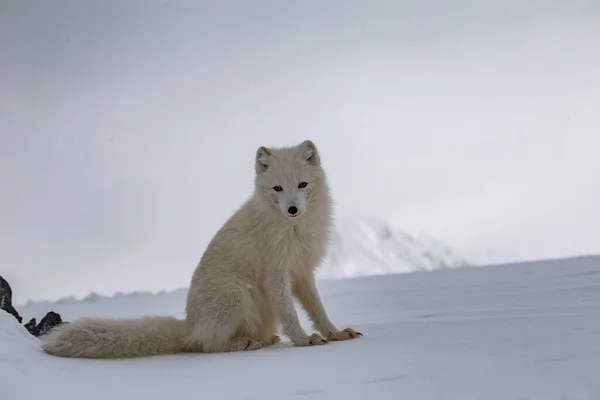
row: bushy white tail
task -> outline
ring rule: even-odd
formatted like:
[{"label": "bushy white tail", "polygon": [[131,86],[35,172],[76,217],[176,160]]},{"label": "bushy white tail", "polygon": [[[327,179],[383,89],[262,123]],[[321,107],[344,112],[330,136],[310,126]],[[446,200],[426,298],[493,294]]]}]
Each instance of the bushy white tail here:
[{"label": "bushy white tail", "polygon": [[59,357],[107,359],[112,358],[126,358],[180,353],[185,351],[184,341],[185,335],[185,321],[170,317],[144,317],[137,319],[114,319],[86,318],[57,326],[48,334],[42,347],[45,352]]}]

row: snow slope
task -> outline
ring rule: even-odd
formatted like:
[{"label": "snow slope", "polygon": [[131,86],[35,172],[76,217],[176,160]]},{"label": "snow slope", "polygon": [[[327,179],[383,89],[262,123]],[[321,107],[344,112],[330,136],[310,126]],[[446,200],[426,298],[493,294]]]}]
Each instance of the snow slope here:
[{"label": "snow slope", "polygon": [[[275,347],[246,353],[212,354],[192,354],[125,360],[94,361],[53,358],[40,352],[37,339],[30,336],[8,314],[0,312],[0,378],[3,400],[45,399],[78,400],[194,398],[203,399],[398,399],[439,400],[600,400],[600,256],[475,268],[461,268],[319,282],[325,303],[333,320],[341,327],[351,326],[365,334],[361,339],[308,348],[292,348],[287,341]],[[51,307],[68,320],[85,315],[121,317],[156,314],[183,316],[185,290],[153,296],[141,294],[50,305],[39,303],[18,309],[25,318],[40,317]]]}]

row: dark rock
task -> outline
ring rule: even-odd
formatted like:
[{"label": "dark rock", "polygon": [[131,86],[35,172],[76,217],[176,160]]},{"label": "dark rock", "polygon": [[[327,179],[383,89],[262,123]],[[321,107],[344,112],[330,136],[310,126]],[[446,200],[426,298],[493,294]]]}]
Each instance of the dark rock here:
[{"label": "dark rock", "polygon": [[5,311],[12,315],[22,324],[22,318],[14,308],[12,305],[12,291],[10,286],[6,280],[0,276],[0,309]]},{"label": "dark rock", "polygon": [[[47,333],[56,326],[66,322],[62,321],[61,315],[50,310],[42,319],[39,324],[36,325],[36,319],[32,318],[24,327],[34,336],[40,336]],[[12,291],[10,286],[7,281],[0,276],[0,309],[4,310],[15,317],[22,324],[22,318],[14,308],[12,305]]]},{"label": "dark rock", "polygon": [[50,311],[43,317],[39,324],[35,327],[35,331],[34,336],[39,336],[43,335],[47,333],[56,326],[60,325],[60,324],[64,323],[61,318],[60,314]]},{"label": "dark rock", "polygon": [[35,331],[37,323],[35,318],[32,318],[28,323],[23,326],[33,335],[35,335]]}]

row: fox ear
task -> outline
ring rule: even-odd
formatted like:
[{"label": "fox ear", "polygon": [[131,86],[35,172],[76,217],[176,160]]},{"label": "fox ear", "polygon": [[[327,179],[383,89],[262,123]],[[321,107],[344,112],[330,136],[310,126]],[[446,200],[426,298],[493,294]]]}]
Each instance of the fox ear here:
[{"label": "fox ear", "polygon": [[315,144],[310,140],[306,140],[299,145],[301,158],[304,160],[309,164],[315,166],[320,166],[321,162],[319,154]]},{"label": "fox ear", "polygon": [[258,148],[256,153],[255,164],[255,169],[257,174],[261,173],[267,170],[270,162],[270,156],[272,152],[269,148],[262,146]]}]

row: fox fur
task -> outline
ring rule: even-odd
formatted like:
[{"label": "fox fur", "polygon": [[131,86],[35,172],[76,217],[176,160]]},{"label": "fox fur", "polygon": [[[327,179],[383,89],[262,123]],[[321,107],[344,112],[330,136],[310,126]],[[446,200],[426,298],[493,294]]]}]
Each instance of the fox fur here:
[{"label": "fox fur", "polygon": [[[251,197],[228,219],[211,240],[193,274],[187,297],[185,320],[168,317],[145,317],[134,319],[112,319],[86,318],[58,326],[49,333],[42,347],[45,352],[59,357],[92,358],[122,358],[193,352],[213,353],[218,352],[254,350],[277,343],[281,339],[276,335],[278,326],[295,346],[323,345],[330,341],[351,339],[362,335],[350,328],[339,330],[330,320],[322,303],[315,280],[315,271],[326,255],[332,219],[332,200],[318,150],[312,141],[307,140],[298,145],[276,148],[259,147],[255,156],[255,188]],[[311,320],[317,333],[307,334],[300,324],[294,304],[295,297]]]}]

